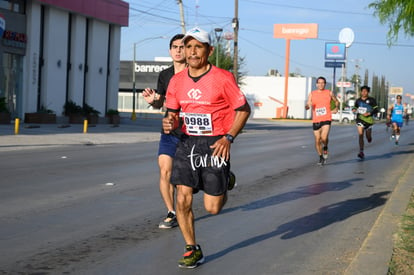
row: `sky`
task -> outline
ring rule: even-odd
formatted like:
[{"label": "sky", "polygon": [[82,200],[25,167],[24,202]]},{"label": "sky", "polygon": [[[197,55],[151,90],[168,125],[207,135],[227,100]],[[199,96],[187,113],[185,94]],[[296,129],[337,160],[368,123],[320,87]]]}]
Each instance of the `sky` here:
[{"label": "sky", "polygon": [[[388,47],[387,38],[388,26],[380,24],[378,18],[373,15],[373,10],[368,8],[368,4],[375,0],[316,0],[312,1],[304,0],[281,1],[277,0],[238,0],[239,36],[239,55],[246,60],[241,70],[250,76],[264,76],[271,69],[275,69],[285,76],[285,63],[286,41],[280,38],[273,38],[273,24],[310,23],[318,23],[318,39],[291,40],[289,72],[309,77],[325,76],[330,83],[333,79],[333,68],[325,68],[325,42],[339,42],[339,34],[342,29],[349,28],[354,32],[354,40],[347,52],[347,77],[359,72],[362,80],[367,69],[369,76],[369,86],[372,86],[372,75],[384,77],[391,87],[402,87],[405,94],[409,93],[414,95],[414,38],[408,38],[402,33],[395,45]],[[170,37],[183,31],[180,24],[180,11],[176,0],[127,0],[130,6],[129,26],[121,29],[121,60],[133,60],[133,44],[136,43],[136,60],[152,60],[156,57],[168,57],[168,45]],[[235,0],[182,0],[183,4],[186,30],[198,26],[214,35],[214,28],[222,28],[224,33],[232,33],[232,20],[235,16]],[[337,80],[341,70],[337,68],[336,75]]]}]

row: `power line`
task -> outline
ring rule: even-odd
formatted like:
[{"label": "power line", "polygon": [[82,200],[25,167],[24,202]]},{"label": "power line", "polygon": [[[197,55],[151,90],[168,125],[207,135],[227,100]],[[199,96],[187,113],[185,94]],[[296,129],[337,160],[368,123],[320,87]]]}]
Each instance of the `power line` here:
[{"label": "power line", "polygon": [[372,16],[372,14],[370,13],[352,12],[354,11],[334,10],[318,8],[304,7],[290,5],[282,4],[278,4],[273,2],[271,3],[255,0],[243,0],[241,1],[247,2],[264,5],[271,6],[281,7],[294,9],[298,9],[303,10],[329,13],[340,14],[348,14],[359,15],[368,16],[366,15]]},{"label": "power line", "polygon": [[[275,52],[263,47],[260,45],[245,38],[239,35],[240,38],[242,38],[242,40],[256,47],[257,48],[259,48],[264,51],[270,54],[278,57],[284,60],[286,56],[275,53]],[[290,59],[291,63],[293,63],[297,65],[306,67],[318,70],[322,70],[321,69],[320,67],[316,67],[311,65],[307,65],[296,61],[294,59]]]},{"label": "power line", "polygon": [[[383,42],[379,42],[359,41],[354,41],[353,44],[368,45],[380,46],[384,46],[389,47],[387,43]],[[273,33],[269,31],[265,31],[253,29],[245,28],[241,28],[241,30],[247,31],[264,34],[268,35],[270,38],[273,34]],[[410,48],[414,47],[414,44],[393,44],[392,47],[410,47]],[[327,42],[338,41],[337,39],[317,38],[316,38],[312,40],[317,40]]]},{"label": "power line", "polygon": [[180,23],[180,20],[173,18],[163,16],[154,14],[155,13],[152,13],[142,10],[134,8],[129,8],[132,10],[139,12],[143,14],[150,15],[157,18],[161,18],[167,20]]}]

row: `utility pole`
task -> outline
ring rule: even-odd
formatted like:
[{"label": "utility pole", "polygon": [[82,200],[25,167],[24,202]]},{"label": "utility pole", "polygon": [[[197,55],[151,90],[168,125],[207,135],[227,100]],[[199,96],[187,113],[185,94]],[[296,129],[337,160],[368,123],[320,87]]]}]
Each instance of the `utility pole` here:
[{"label": "utility pole", "polygon": [[238,82],[238,31],[239,27],[238,14],[238,0],[235,0],[235,16],[232,21],[232,25],[234,32],[234,48],[233,59],[234,57],[233,64],[233,73],[237,84]]},{"label": "utility pole", "polygon": [[184,16],[184,13],[182,0],[177,0],[178,6],[179,4],[180,14],[181,26],[182,30],[182,34],[185,34],[186,32]]},{"label": "utility pole", "polygon": [[217,49],[215,49],[216,61],[216,67],[219,67],[219,61],[220,45],[220,41],[223,30],[222,28],[215,28],[214,31],[215,31],[216,43]]},{"label": "utility pole", "polygon": [[136,78],[135,74],[136,58],[136,44],[138,43],[134,43],[133,46],[133,54],[132,73],[132,77],[133,87],[132,91],[133,91],[132,105],[132,109],[131,120],[135,121],[136,119],[136,112],[135,107],[136,103]]},{"label": "utility pole", "polygon": [[356,98],[359,98],[359,77],[360,62],[365,61],[362,59],[352,59],[349,61],[355,62],[355,69],[356,83],[355,88]]}]

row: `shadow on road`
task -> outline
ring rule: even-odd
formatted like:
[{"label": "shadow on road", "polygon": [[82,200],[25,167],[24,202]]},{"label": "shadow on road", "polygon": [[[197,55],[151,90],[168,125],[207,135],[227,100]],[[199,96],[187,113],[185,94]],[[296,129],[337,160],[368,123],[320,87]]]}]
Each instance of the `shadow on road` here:
[{"label": "shadow on road", "polygon": [[390,152],[380,155],[367,155],[364,159],[364,160],[357,159],[357,157],[355,157],[355,159],[344,160],[344,161],[329,162],[328,165],[342,165],[342,164],[358,162],[363,161],[367,161],[381,159],[389,159],[393,157],[394,156],[398,155],[413,154],[414,152],[414,150],[406,150],[402,151],[396,151]]},{"label": "shadow on road", "polygon": [[337,222],[342,221],[354,215],[371,210],[385,204],[387,198],[385,198],[391,191],[385,191],[383,192],[375,193],[370,196],[356,199],[351,199],[336,203],[320,208],[318,212],[311,215],[305,216],[281,225],[275,230],[264,234],[258,235],[235,244],[223,250],[206,257],[206,261],[212,261],[225,255],[235,250],[243,248],[266,240],[280,235],[280,239],[289,239],[318,230]]},{"label": "shadow on road", "polygon": [[309,129],[309,125],[294,125],[288,124],[290,125],[270,124],[261,124],[257,123],[251,124],[247,123],[243,129],[243,131],[256,130],[264,130],[268,131],[281,130],[287,130],[291,131],[292,130]]},{"label": "shadow on road", "polygon": [[[239,206],[228,208],[223,209],[219,214],[224,214],[232,212],[237,210],[248,211],[255,210],[280,204],[282,203],[300,199],[321,194],[327,192],[340,191],[345,189],[351,187],[353,182],[361,181],[363,178],[355,178],[345,181],[332,182],[312,184],[307,186],[298,187],[298,188],[290,192],[279,194],[258,200]],[[195,219],[197,221],[214,216],[210,214],[208,214]]]}]

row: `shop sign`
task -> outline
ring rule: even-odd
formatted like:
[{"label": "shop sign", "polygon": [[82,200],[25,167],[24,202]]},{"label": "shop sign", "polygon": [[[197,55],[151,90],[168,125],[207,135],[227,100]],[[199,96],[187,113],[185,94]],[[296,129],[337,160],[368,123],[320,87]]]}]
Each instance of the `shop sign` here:
[{"label": "shop sign", "polygon": [[305,24],[274,24],[274,38],[296,39],[317,38],[318,34],[318,24],[314,23]]},{"label": "shop sign", "polygon": [[346,44],[344,43],[326,43],[325,46],[325,59],[344,60],[346,59]]},{"label": "shop sign", "polygon": [[26,46],[27,41],[27,37],[25,33],[22,33],[11,31],[6,30],[3,35],[3,43],[5,46],[17,48],[23,48],[23,50]]},{"label": "shop sign", "polygon": [[171,66],[169,65],[163,65],[145,64],[139,64],[135,63],[135,72],[140,73],[158,73],[169,67]]},{"label": "shop sign", "polygon": [[2,37],[6,26],[6,22],[4,17],[1,13],[0,16],[0,37]]},{"label": "shop sign", "polygon": [[389,92],[390,95],[402,95],[403,93],[403,87],[390,87]]}]

